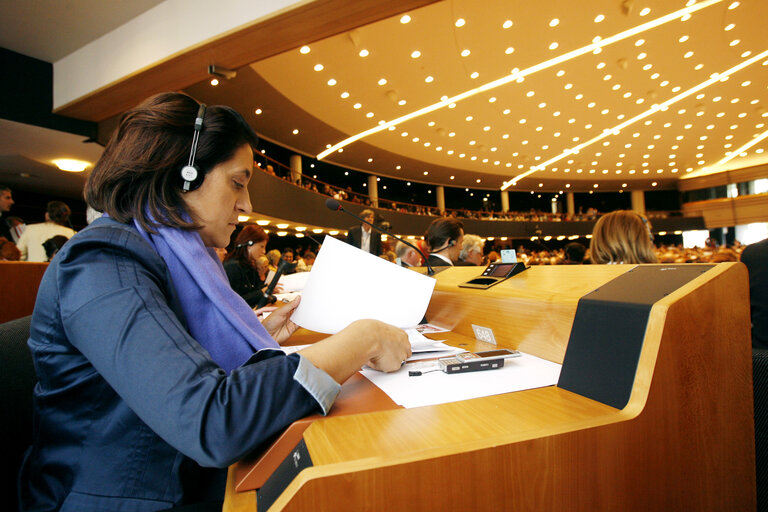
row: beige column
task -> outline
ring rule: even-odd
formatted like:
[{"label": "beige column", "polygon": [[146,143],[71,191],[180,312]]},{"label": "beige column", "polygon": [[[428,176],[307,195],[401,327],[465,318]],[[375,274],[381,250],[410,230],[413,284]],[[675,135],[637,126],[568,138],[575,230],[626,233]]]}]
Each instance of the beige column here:
[{"label": "beige column", "polygon": [[631,204],[632,210],[645,216],[646,211],[645,206],[644,191],[640,190],[632,190],[631,193]]},{"label": "beige column", "polygon": [[368,193],[372,206],[378,208],[378,186],[377,177],[373,175],[368,175]]},{"label": "beige column", "polygon": [[437,186],[436,191],[436,196],[437,206],[440,211],[441,212],[445,211],[444,186]]},{"label": "beige column", "polygon": [[576,214],[575,213],[575,209],[574,196],[573,192],[568,192],[566,195],[566,202],[567,214],[572,215]]},{"label": "beige column", "polygon": [[300,182],[302,177],[302,160],[300,155],[291,155],[290,159],[291,179],[292,183]]},{"label": "beige column", "polygon": [[508,191],[504,190],[505,191],[501,191],[501,211],[504,212],[508,212],[509,210],[509,196]]}]

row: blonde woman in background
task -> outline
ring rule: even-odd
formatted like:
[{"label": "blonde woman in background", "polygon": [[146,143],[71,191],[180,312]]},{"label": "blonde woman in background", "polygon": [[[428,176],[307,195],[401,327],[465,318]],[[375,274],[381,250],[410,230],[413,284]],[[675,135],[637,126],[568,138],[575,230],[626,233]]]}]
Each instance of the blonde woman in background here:
[{"label": "blonde woman in background", "polygon": [[624,210],[617,210],[599,218],[593,230],[590,251],[592,263],[599,264],[624,264],[657,263],[650,224],[647,218],[636,212]]}]

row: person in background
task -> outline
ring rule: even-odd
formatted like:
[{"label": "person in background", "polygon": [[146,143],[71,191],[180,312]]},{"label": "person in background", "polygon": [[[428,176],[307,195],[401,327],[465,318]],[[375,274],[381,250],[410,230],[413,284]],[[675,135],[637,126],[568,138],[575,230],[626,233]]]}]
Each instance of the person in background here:
[{"label": "person in background", "polygon": [[463,224],[459,221],[453,218],[444,217],[436,219],[431,222],[425,234],[425,240],[429,249],[429,254],[427,260],[432,267],[441,266],[452,266],[458,261],[460,252],[462,247],[464,234],[463,229]]},{"label": "person in background", "polygon": [[758,242],[748,246],[741,252],[741,260],[747,267],[749,275],[752,333],[752,348],[768,349],[768,238]]},{"label": "person in background", "polygon": [[245,300],[250,307],[254,307],[263,296],[264,280],[260,276],[256,268],[256,261],[265,254],[269,235],[258,225],[247,225],[240,232],[236,238],[233,250],[227,254],[223,266],[232,289]]},{"label": "person in background", "polygon": [[256,269],[258,273],[259,277],[261,281],[266,283],[270,264],[268,258],[264,255],[256,259]]},{"label": "person in background", "polygon": [[314,252],[307,250],[299,260],[297,264],[296,271],[299,272],[304,272],[311,271],[312,266],[316,258],[316,254]]},{"label": "person in background", "polygon": [[45,241],[43,244],[47,259],[46,261],[51,261],[52,259],[59,251],[69,239],[62,235],[57,235]]},{"label": "person in background", "polygon": [[397,241],[395,252],[400,261],[402,267],[414,267],[422,265],[422,256],[416,250],[400,241]]},{"label": "person in background", "polygon": [[21,236],[26,228],[26,224],[24,222],[20,217],[15,216],[11,216],[6,219],[6,223],[9,228],[13,242],[17,244],[21,237]]},{"label": "person in background", "polygon": [[283,272],[284,275],[292,274],[296,272],[297,264],[294,260],[294,252],[292,248],[287,248],[282,251],[281,258],[282,260],[289,264],[284,267]]},{"label": "person in background", "polygon": [[[347,235],[346,242],[362,250],[378,256],[382,252],[381,237],[378,232],[375,232],[369,224],[361,223],[361,225],[350,228]],[[375,218],[374,213],[371,209],[366,209],[361,212],[359,216],[373,225]]]},{"label": "person in background", "polygon": [[564,252],[565,258],[562,264],[577,265],[583,264],[586,252],[586,248],[581,244],[577,242],[569,242],[564,248]]},{"label": "person in background", "polygon": [[268,258],[269,262],[269,270],[273,271],[273,272],[277,270],[277,266],[282,256],[280,251],[276,249],[272,249],[266,253],[266,257]]},{"label": "person in background", "polygon": [[227,256],[228,252],[226,248],[224,248],[214,247],[213,249],[215,253],[219,260],[223,263],[225,260]]},{"label": "person in background", "polygon": [[21,254],[15,244],[4,237],[0,237],[0,261],[20,261]]},{"label": "person in background", "polygon": [[69,220],[71,212],[70,208],[61,201],[51,201],[47,204],[45,216],[45,222],[28,225],[24,231],[17,245],[22,255],[22,260],[34,262],[44,262],[48,261],[46,253],[42,243],[58,234],[70,239],[76,233],[72,228]]},{"label": "person in background", "polygon": [[106,214],[69,240],[49,265],[42,279],[31,322],[29,342],[38,381],[34,391],[34,436],[19,475],[20,510],[51,511],[57,510],[150,512],[182,506],[221,511],[228,466],[252,452],[301,417],[330,411],[341,384],[365,365],[383,371],[396,371],[411,352],[406,332],[376,320],[362,319],[292,355],[278,349],[299,327],[289,319],[300,299],[275,310],[261,324],[251,308],[233,291],[211,247],[227,246],[240,216],[252,212],[248,187],[253,172],[256,135],[240,115],[227,106],[206,106],[181,93],[161,93],[121,115],[117,129],[88,178],[84,191],[87,203]]},{"label": "person in background", "polygon": [[9,241],[14,241],[10,228],[10,226],[7,222],[7,217],[5,216],[10,210],[14,202],[11,189],[7,185],[0,184],[0,237],[4,237]]},{"label": "person in background", "polygon": [[657,258],[654,251],[653,237],[650,224],[646,217],[634,211],[618,210],[600,217],[594,226],[590,246],[591,261],[595,264],[624,264],[657,263]]},{"label": "person in background", "polygon": [[463,262],[467,265],[482,265],[484,261],[483,251],[484,245],[483,239],[476,235],[470,234],[465,234],[459,256],[459,260]]}]

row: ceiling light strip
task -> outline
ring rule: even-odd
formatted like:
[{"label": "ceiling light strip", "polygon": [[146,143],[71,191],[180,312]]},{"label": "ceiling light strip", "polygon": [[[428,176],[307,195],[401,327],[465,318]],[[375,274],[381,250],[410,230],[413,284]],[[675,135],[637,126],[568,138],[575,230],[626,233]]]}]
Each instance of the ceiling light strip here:
[{"label": "ceiling light strip", "polygon": [[554,66],[646,31],[725,0],[705,0],[611,36],[522,70],[517,71],[505,76],[454,96],[374,127],[354,135],[330,147],[317,155],[316,159],[321,160],[330,154],[358,140],[400,124],[411,119],[421,116],[480,93],[488,91],[540,71]]},{"label": "ceiling light strip", "polygon": [[698,92],[703,89],[763,59],[768,56],[768,49],[721,73],[717,73],[707,80],[659,104],[654,104],[651,108],[632,118],[611,128],[605,129],[597,136],[581,144],[565,150],[560,154],[533,167],[529,170],[507,181],[502,185],[501,190],[505,190],[531,174],[543,170],[553,163],[572,154],[577,154],[580,150],[597,142],[611,135],[618,135],[621,130],[660,111],[666,110],[669,106]]},{"label": "ceiling light strip", "polygon": [[710,167],[704,167],[699,171],[682,176],[681,179],[688,179],[713,174],[724,171],[724,169],[716,169],[723,165],[768,137],[768,131],[765,131],[737,149],[731,152],[725,157],[712,166]]}]

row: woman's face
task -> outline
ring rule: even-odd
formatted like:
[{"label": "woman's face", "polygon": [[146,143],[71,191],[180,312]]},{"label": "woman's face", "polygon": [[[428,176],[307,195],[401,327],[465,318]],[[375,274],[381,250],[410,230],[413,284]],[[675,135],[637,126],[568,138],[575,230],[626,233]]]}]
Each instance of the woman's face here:
[{"label": "woman's face", "polygon": [[237,226],[239,214],[249,214],[252,210],[247,188],[252,174],[253,162],[253,154],[249,145],[242,145],[234,154],[232,158],[217,165],[208,173],[200,187],[183,195],[182,196],[190,215],[201,227],[199,233],[205,246],[212,247],[226,247],[229,243],[231,234]]},{"label": "woman's face", "polygon": [[258,258],[264,255],[266,251],[266,246],[267,242],[265,239],[264,241],[258,242],[248,247],[248,256],[251,262],[257,262]]}]

